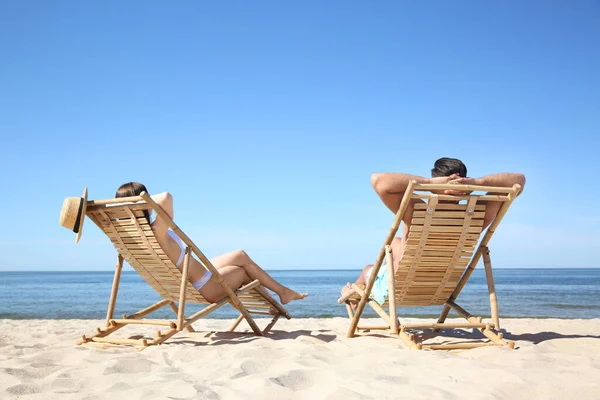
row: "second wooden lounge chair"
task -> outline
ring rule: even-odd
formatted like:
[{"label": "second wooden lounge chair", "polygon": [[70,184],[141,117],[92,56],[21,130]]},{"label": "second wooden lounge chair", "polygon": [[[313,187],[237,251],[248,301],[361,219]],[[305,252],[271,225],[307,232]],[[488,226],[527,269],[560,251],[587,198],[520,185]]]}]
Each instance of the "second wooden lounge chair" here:
[{"label": "second wooden lounge chair", "polygon": [[[338,300],[340,304],[345,302],[351,322],[347,337],[352,337],[360,330],[383,329],[400,336],[411,349],[464,349],[492,345],[501,345],[514,348],[514,342],[505,341],[500,330],[497,301],[488,246],[489,241],[511,204],[522,188],[518,185],[509,188],[465,185],[431,184],[419,184],[413,181],[407,188],[391,229],[377,258],[366,287],[353,284],[352,289]],[[473,316],[457,304],[456,299],[483,256],[490,300],[491,322],[484,323],[481,317]],[[411,330],[431,329],[438,331],[445,328],[479,329],[490,342],[468,343],[429,344],[417,343]],[[428,306],[443,305],[443,311],[437,322],[430,324],[401,324],[397,317],[397,306]],[[411,200],[425,200],[415,204],[410,228],[404,253],[401,260],[392,260],[391,243],[396,234]],[[389,277],[387,297],[383,303],[379,304],[371,294],[377,274],[385,259]],[[385,326],[371,327],[358,325],[366,303],[386,322]],[[480,241],[486,206],[491,202],[501,202],[498,214]],[[444,323],[451,308],[466,319],[467,323]],[[430,191],[442,192],[446,189],[472,193],[464,196],[435,194]],[[355,312],[350,305],[351,301],[359,302]],[[473,192],[488,192],[493,194],[473,194]],[[394,265],[399,264],[398,269],[394,273]]]},{"label": "second wooden lounge chair", "polygon": [[[147,193],[143,192],[140,196],[94,201],[88,202],[86,215],[108,236],[118,252],[118,256],[108,308],[105,327],[99,327],[94,334],[82,337],[80,344],[92,342],[137,346],[140,351],[151,345],[159,345],[184,329],[195,332],[191,324],[226,304],[230,304],[241,313],[229,331],[233,331],[244,318],[255,334],[262,335],[268,332],[282,315],[289,320],[291,315],[275,300],[269,294],[257,279],[235,291],[231,290],[217,270],[193,242],[179,228],[167,214]],[[123,318],[113,318],[122,268],[125,259],[147,283],[162,297],[160,301],[131,315],[123,315]],[[181,272],[170,260],[159,245],[143,212],[152,210],[167,221],[169,226],[182,240],[187,245]],[[210,303],[192,286],[187,277],[189,261],[193,253],[224,289],[227,295],[215,303]],[[153,339],[137,339],[108,337],[114,332],[126,326],[135,324],[146,324],[166,327]],[[158,310],[168,305],[176,315],[176,320],[144,319],[145,316]],[[270,323],[262,331],[257,325],[252,315],[272,315]],[[189,303],[197,303],[206,305],[203,309],[188,317],[185,316],[185,306]]]}]

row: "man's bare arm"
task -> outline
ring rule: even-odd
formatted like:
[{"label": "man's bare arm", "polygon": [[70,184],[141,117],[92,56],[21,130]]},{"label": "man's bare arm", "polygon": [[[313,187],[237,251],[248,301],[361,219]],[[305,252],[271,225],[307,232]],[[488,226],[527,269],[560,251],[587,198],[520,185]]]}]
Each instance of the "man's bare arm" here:
[{"label": "man's bare arm", "polygon": [[498,174],[493,174],[479,178],[457,178],[450,181],[450,183],[457,184],[467,184],[485,186],[507,187],[511,187],[515,184],[519,184],[521,187],[519,194],[522,192],[526,182],[525,176],[521,173],[496,173]]},{"label": "man's bare arm", "polygon": [[398,211],[403,195],[411,180],[415,180],[420,183],[428,183],[428,179],[423,177],[399,173],[374,173],[371,177],[371,183],[375,191],[388,209],[394,213]]},{"label": "man's bare arm", "polygon": [[521,186],[521,190],[519,194],[522,192],[526,182],[525,176],[521,173],[498,173],[479,178],[476,179],[476,185],[487,186],[506,187],[510,187],[515,184],[519,184]]},{"label": "man's bare arm", "polygon": [[[522,193],[526,180],[525,176],[521,173],[499,173],[477,178],[458,178],[451,181],[450,183],[461,184],[468,184],[484,186],[507,187],[511,187],[515,184],[520,184],[521,189],[518,195]],[[495,201],[487,202],[486,213],[484,218],[483,229],[490,225],[496,217],[502,203]]]},{"label": "man's bare arm", "polygon": [[454,179],[458,178],[458,175],[454,175],[446,177],[432,178],[427,178],[408,174],[398,173],[374,173],[371,177],[371,183],[374,189],[381,199],[384,204],[394,213],[397,213],[403,196],[410,181],[414,180],[418,183],[426,184],[429,183],[446,183]]}]

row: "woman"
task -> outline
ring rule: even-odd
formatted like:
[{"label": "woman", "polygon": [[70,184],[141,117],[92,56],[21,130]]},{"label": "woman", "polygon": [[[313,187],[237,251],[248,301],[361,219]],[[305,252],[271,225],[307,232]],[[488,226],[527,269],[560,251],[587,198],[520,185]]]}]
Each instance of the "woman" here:
[{"label": "woman", "polygon": [[[209,259],[231,289],[236,290],[243,285],[257,279],[266,287],[278,295],[282,304],[286,304],[293,300],[299,300],[306,297],[308,293],[299,293],[282,285],[276,281],[250,258],[243,250],[237,250]],[[180,269],[182,268],[185,246],[179,237],[169,228],[167,223],[159,214],[150,225],[160,246],[173,263]],[[216,302],[226,295],[224,288],[215,279],[210,279],[212,276],[211,272],[206,270],[197,260],[191,257],[188,269],[189,280],[208,302]],[[136,182],[131,182],[120,186],[116,193],[115,198],[137,196],[144,192],[148,192],[143,184]],[[150,197],[173,219],[173,198],[167,191]],[[150,223],[150,215],[146,215]]]}]

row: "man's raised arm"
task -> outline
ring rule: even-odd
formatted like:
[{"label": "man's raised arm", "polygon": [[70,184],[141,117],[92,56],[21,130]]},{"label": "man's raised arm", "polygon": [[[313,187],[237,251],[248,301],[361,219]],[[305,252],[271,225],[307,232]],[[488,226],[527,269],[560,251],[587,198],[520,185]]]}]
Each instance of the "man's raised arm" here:
[{"label": "man's raised arm", "polygon": [[447,177],[431,178],[427,178],[408,174],[398,173],[374,173],[371,177],[371,183],[374,189],[384,203],[393,213],[397,213],[405,191],[410,181],[414,180],[420,183],[426,184],[429,183],[446,183],[453,179],[458,178],[458,175],[452,175]]},{"label": "man's raised arm", "polygon": [[[499,173],[477,178],[458,178],[454,179],[449,183],[458,184],[467,184],[485,186],[506,187],[510,187],[516,184],[520,185],[521,189],[517,196],[522,193],[524,187],[526,182],[525,176],[521,173]],[[501,204],[502,203],[493,201],[487,204],[485,217],[484,218],[483,229],[487,228],[494,220],[500,208]]]},{"label": "man's raised arm", "polygon": [[521,186],[521,190],[518,194],[522,193],[524,187],[526,182],[525,176],[521,173],[498,173],[478,178],[458,178],[454,179],[449,183],[464,184],[468,184],[484,186],[509,187],[513,186],[514,184],[518,184]]}]

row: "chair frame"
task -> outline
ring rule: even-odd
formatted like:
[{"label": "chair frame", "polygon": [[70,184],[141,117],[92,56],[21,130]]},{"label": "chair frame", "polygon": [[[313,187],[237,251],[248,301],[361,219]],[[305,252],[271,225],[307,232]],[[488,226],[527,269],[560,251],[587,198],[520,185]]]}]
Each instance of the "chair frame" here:
[{"label": "chair frame", "polygon": [[[246,320],[254,334],[261,336],[269,332],[281,316],[290,320],[291,316],[261,285],[259,280],[255,280],[234,291],[228,286],[219,272],[202,252],[174,222],[169,216],[145,191],[138,196],[92,201],[88,202],[86,215],[105,231],[93,214],[99,210],[124,203],[138,203],[143,206],[147,205],[166,221],[168,225],[181,239],[186,245],[180,280],[178,302],[171,299],[163,299],[152,305],[129,315],[125,314],[121,319],[114,318],[114,313],[123,265],[124,257],[117,245],[118,254],[104,327],[97,327],[95,333],[89,336],[83,335],[78,344],[123,345],[137,346],[139,351],[153,345],[159,345],[184,329],[195,333],[192,324],[224,305],[229,303],[241,313],[229,330],[234,331],[242,321]],[[226,295],[217,302],[211,303],[205,300],[201,303],[209,304],[201,310],[188,317],[185,314],[185,305],[190,302],[190,288],[195,291],[188,281],[188,269],[192,253],[196,255],[205,268],[212,273],[212,277],[223,287]],[[168,327],[165,331],[158,330],[156,337],[151,340],[107,337],[118,330],[132,324],[154,325]],[[176,320],[148,319],[144,317],[160,309],[168,305],[176,315]],[[251,314],[272,315],[272,319],[262,331],[258,326]],[[252,310],[245,306],[243,298],[251,303]],[[276,311],[276,315],[264,310],[267,306]],[[132,219],[136,218],[128,207],[128,212]],[[261,306],[256,306],[257,301],[263,302]],[[202,298],[197,291],[194,296]],[[139,224],[137,229],[141,231]]]},{"label": "chair frame", "polygon": [[[500,327],[497,299],[488,244],[505,214],[514,200],[521,190],[521,186],[516,184],[511,187],[491,187],[471,185],[421,184],[411,180],[406,190],[391,228],[378,255],[365,288],[352,283],[352,289],[337,301],[346,304],[348,315],[351,320],[347,335],[350,338],[361,332],[367,332],[371,330],[385,330],[394,335],[398,335],[410,349],[454,350],[496,345],[514,348],[514,342],[504,340]],[[487,229],[450,297],[445,301],[443,311],[435,324],[401,324],[397,316],[397,307],[403,305],[396,302],[394,262],[391,249],[391,245],[412,199],[433,199],[444,200],[472,200],[498,201],[502,204],[495,219]],[[474,316],[456,303],[456,299],[464,287],[481,258],[483,258],[490,302],[491,322],[484,323],[482,318]],[[456,329],[477,329],[490,341],[482,343],[430,344],[417,343],[413,330],[433,329],[436,333],[445,328]],[[376,301],[370,295],[378,273],[385,257],[389,275],[388,298],[389,313]],[[358,326],[361,316],[367,303],[387,324],[382,326]],[[431,191],[442,191],[447,189],[469,192],[475,191],[488,192],[488,194],[459,196],[442,194],[432,194]],[[451,308],[467,321],[466,323],[445,322]],[[356,311],[352,309],[348,300],[356,294],[360,297]],[[429,194],[416,192],[429,191]]]}]

